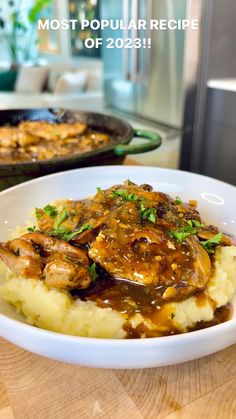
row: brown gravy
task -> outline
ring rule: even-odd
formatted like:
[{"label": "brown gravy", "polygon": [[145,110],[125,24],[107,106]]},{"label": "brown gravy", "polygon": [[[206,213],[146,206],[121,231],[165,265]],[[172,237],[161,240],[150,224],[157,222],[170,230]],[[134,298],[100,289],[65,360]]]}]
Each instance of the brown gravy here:
[{"label": "brown gravy", "polygon": [[[163,291],[162,287],[158,287],[138,285],[133,284],[127,281],[116,280],[109,276],[106,272],[102,272],[98,280],[85,290],[75,291],[71,293],[75,298],[78,297],[83,301],[90,300],[95,302],[100,308],[111,308],[125,315],[128,320],[125,328],[128,338],[140,338],[140,336],[153,337],[172,335],[181,333],[173,326],[171,321],[174,316],[174,314],[164,308],[162,295]],[[205,322],[198,322],[195,327],[188,331],[194,331],[220,324],[228,320],[232,317],[233,309],[231,304],[228,304],[215,310],[213,321]],[[143,325],[143,324],[134,329],[129,322],[129,319],[137,313],[141,313],[146,318],[150,319],[158,328],[153,331]],[[204,292],[198,294],[199,305],[203,304],[205,300]],[[161,326],[159,329],[158,324]]]}]

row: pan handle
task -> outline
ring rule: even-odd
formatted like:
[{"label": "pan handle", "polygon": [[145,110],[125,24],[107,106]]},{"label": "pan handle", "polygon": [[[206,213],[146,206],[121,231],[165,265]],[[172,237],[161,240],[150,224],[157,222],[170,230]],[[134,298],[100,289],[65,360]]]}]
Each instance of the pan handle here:
[{"label": "pan handle", "polygon": [[162,141],[162,139],[160,135],[151,131],[149,131],[137,129],[138,130],[134,130],[134,137],[143,138],[144,138],[149,141],[141,144],[133,145],[128,145],[118,144],[118,145],[114,147],[114,152],[117,156],[121,156],[129,154],[136,154],[151,151],[156,149],[161,145]]}]

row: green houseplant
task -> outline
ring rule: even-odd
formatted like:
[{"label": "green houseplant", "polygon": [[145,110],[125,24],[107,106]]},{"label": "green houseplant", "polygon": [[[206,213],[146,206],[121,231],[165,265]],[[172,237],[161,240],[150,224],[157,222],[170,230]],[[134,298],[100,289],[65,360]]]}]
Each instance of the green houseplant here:
[{"label": "green houseplant", "polygon": [[0,18],[0,26],[4,32],[3,36],[9,51],[11,62],[10,69],[0,73],[0,90],[12,90],[14,86],[18,69],[21,64],[35,60],[35,48],[38,42],[37,31],[37,21],[46,13],[49,6],[53,4],[54,0],[38,0],[34,1],[32,7],[25,9],[23,0],[19,0],[15,2],[11,2],[12,11],[7,19],[2,16]]}]

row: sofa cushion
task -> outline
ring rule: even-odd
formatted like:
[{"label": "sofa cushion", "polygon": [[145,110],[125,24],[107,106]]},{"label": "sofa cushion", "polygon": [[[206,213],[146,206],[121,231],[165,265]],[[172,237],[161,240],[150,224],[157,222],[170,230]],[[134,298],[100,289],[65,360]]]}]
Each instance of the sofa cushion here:
[{"label": "sofa cushion", "polygon": [[87,72],[83,71],[79,71],[79,72],[72,73],[68,72],[59,77],[57,81],[54,93],[57,94],[72,94],[79,93],[85,90],[86,90],[87,84],[88,79]]},{"label": "sofa cushion", "polygon": [[40,93],[44,88],[46,84],[48,78],[49,70],[47,67],[43,66],[32,66],[26,67],[22,66],[19,70],[15,86],[15,91],[18,93]]}]

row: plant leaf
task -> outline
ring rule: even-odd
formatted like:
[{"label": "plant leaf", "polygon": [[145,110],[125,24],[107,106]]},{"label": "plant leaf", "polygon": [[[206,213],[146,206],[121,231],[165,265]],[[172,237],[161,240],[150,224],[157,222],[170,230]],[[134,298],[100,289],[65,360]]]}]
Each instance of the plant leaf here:
[{"label": "plant leaf", "polygon": [[54,0],[37,0],[32,8],[29,10],[28,15],[28,19],[31,24],[33,24],[37,23],[37,21],[42,14],[42,13],[46,8],[52,4],[53,4]]}]

